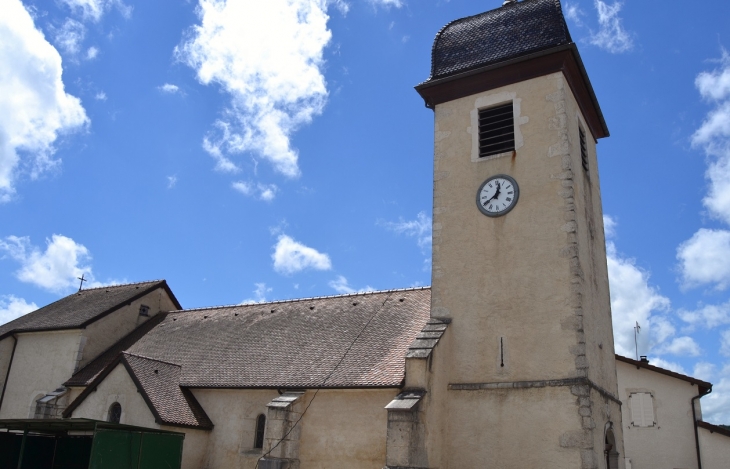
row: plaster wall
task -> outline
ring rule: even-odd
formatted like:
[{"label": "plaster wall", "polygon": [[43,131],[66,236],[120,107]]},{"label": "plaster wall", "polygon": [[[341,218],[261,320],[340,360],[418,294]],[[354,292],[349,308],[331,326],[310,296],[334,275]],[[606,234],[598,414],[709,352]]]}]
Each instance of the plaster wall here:
[{"label": "plaster wall", "polygon": [[16,334],[18,341],[9,376],[6,390],[0,414],[0,418],[31,418],[35,408],[35,400],[61,386],[73,373],[82,333],[80,329],[74,330],[24,333]]},{"label": "plaster wall", "polygon": [[[603,226],[594,139],[584,124],[577,103],[562,73],[556,73],[436,105],[435,119],[432,316],[452,318],[449,344],[434,351],[446,354],[442,368],[449,383],[498,383],[587,378],[613,396],[617,394]],[[543,388],[530,393],[530,400],[521,401],[525,390],[505,391],[516,396],[497,400],[494,392],[448,392],[447,435],[453,426],[474,419],[474,393],[487,403],[476,420],[483,422],[510,417],[524,433],[524,415],[531,415],[530,440],[515,433],[515,441],[533,447],[550,440],[542,454],[553,454],[569,467],[600,467],[605,426],[613,416],[620,441],[620,414],[616,400],[603,412],[592,407],[599,402],[590,396],[583,402],[566,387],[561,390]],[[515,151],[500,157],[473,161],[472,156],[474,122],[472,116],[482,108],[513,101],[516,124],[522,137]],[[476,206],[476,191],[484,180],[499,173],[514,176],[520,187],[519,201],[512,211],[499,218],[484,217]],[[457,433],[447,439],[460,443],[448,450],[445,467],[478,464],[481,445],[471,445]],[[525,455],[509,453],[508,439],[501,438],[499,448],[488,446],[496,467],[506,467],[513,461],[524,461]],[[578,129],[582,124],[587,138],[589,173],[582,169]],[[566,419],[525,411],[534,407],[564,409]],[[560,446],[561,437],[574,442],[571,448]],[[471,463],[461,460],[473,453]],[[509,455],[518,459],[494,459]],[[579,442],[570,436],[580,434]]]},{"label": "plaster wall", "polygon": [[125,367],[120,362],[97,387],[95,391],[89,394],[79,406],[72,413],[72,418],[86,418],[107,421],[109,409],[114,402],[121,404],[122,412],[120,423],[151,428],[160,428],[135,384],[129,375]]},{"label": "plaster wall", "polygon": [[207,431],[183,428],[158,424],[123,364],[118,364],[97,387],[96,391],[89,394],[86,398],[73,412],[72,418],[86,418],[107,421],[109,408],[114,402],[118,402],[122,408],[120,423],[156,429],[160,429],[185,433],[185,438],[183,446],[183,469],[198,469],[204,467],[202,463],[204,458],[208,435]]},{"label": "plaster wall", "polygon": [[699,436],[702,459],[702,465],[703,469],[726,469],[730,461],[730,437],[725,436],[718,433],[711,433],[709,430],[699,427]]},{"label": "plaster wall", "polygon": [[262,450],[254,448],[256,420],[260,414],[268,414],[266,405],[280,394],[275,390],[202,389],[191,389],[194,395],[214,424],[213,430],[209,432],[209,439],[191,443],[191,452],[205,454],[202,467],[213,469],[220,468],[254,469],[257,461],[262,455]]},{"label": "plaster wall", "polygon": [[8,370],[13,352],[13,347],[15,340],[12,336],[8,336],[0,341],[0,393],[2,393],[4,388]]},{"label": "plaster wall", "polygon": [[[634,366],[617,360],[616,365],[618,372],[620,395],[623,404],[622,409],[624,426],[623,433],[626,457],[631,459],[631,469],[675,468],[694,469],[698,467],[695,445],[694,427],[691,403],[691,399],[699,394],[697,386],[685,381],[642,368],[638,369]],[[650,392],[653,396],[656,426],[650,427],[636,427],[632,425],[629,397],[633,392]]]},{"label": "plaster wall", "polygon": [[[349,469],[381,469],[385,463],[387,424],[387,412],[384,407],[399,393],[398,389],[368,389],[364,390],[322,390],[307,411],[302,422],[300,441],[300,469],[339,469],[345,467]],[[309,390],[304,396],[305,402],[309,403],[314,392]]]},{"label": "plaster wall", "polygon": [[[83,333],[86,340],[80,355],[77,369],[80,369],[106,350],[112,345],[142,324],[161,311],[171,311],[177,309],[163,288],[159,288],[87,326]],[[141,316],[138,311],[143,304],[149,307],[149,316]]]}]

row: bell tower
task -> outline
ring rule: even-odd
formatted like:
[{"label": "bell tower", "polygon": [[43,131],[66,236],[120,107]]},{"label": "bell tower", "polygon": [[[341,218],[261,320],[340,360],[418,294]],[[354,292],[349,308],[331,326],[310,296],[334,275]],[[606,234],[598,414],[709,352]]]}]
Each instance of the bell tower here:
[{"label": "bell tower", "polygon": [[[617,387],[601,199],[596,154],[597,140],[610,135],[576,45],[572,41],[558,0],[507,1],[502,7],[449,23],[439,31],[433,43],[431,77],[415,88],[434,112],[433,268],[431,316],[434,324],[448,324],[431,353],[409,354],[406,388],[424,387],[417,418],[419,439],[410,446],[425,446],[412,467],[455,468],[623,468],[620,402]],[[428,363],[418,367],[427,354]]]}]

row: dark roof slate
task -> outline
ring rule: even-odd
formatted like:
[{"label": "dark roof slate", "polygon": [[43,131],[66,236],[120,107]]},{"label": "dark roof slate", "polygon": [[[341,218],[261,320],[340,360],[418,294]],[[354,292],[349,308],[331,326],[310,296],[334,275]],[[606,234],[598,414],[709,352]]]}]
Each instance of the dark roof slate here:
[{"label": "dark roof slate", "polygon": [[427,82],[523,56],[572,42],[562,11],[559,0],[523,0],[480,14],[453,21],[442,28],[436,36],[432,49],[432,61],[431,74]]},{"label": "dark roof slate", "polygon": [[123,353],[123,360],[132,378],[138,386],[156,418],[158,423],[179,426],[197,427],[204,429],[212,428],[213,424],[203,409],[190,391],[180,387],[181,369],[180,365],[160,361],[128,353]]},{"label": "dark roof slate", "polygon": [[24,332],[81,328],[157,288],[165,288],[173,301],[179,307],[177,301],[164,280],[153,281],[121,285],[85,289],[67,296],[57,301],[0,326],[0,339],[14,332]]},{"label": "dark roof slate", "polygon": [[166,317],[166,313],[162,312],[157,314],[143,323],[104,352],[81,369],[76,372],[69,380],[64,383],[64,386],[88,386],[107,366],[118,358],[119,354],[129,348],[153,328],[161,322]]},{"label": "dark roof slate", "polygon": [[312,387],[396,387],[402,384],[405,371],[405,357],[409,347],[428,320],[430,307],[430,288],[418,288],[316,298],[258,304],[210,308],[168,313],[163,321],[129,347],[126,352],[182,365],[180,385],[184,387],[253,388]]}]

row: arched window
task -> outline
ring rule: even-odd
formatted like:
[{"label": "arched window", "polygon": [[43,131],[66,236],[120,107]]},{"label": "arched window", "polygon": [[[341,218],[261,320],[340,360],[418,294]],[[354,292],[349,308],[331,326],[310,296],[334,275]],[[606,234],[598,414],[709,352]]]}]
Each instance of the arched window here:
[{"label": "arched window", "polygon": [[256,423],[255,439],[254,444],[254,448],[260,449],[263,448],[265,426],[266,422],[266,418],[264,414],[260,414],[257,418]]},{"label": "arched window", "polygon": [[604,454],[606,459],[606,469],[619,469],[619,454],[616,447],[616,443],[614,435],[612,428],[610,427],[606,429]]},{"label": "arched window", "polygon": [[117,402],[114,402],[109,408],[107,420],[112,423],[120,423],[122,411],[121,405]]}]

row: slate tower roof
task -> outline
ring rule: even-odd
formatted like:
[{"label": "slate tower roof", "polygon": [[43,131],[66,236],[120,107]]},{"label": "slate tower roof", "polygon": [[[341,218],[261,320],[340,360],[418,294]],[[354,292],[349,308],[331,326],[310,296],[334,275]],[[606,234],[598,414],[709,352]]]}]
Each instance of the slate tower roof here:
[{"label": "slate tower roof", "polygon": [[577,48],[570,35],[559,0],[522,0],[508,3],[499,8],[450,22],[437,33],[432,48],[431,72],[428,79],[415,87],[424,100],[427,107],[433,109],[439,104],[516,83],[562,71],[576,99],[590,131],[595,139],[609,137],[609,132],[594,91]]},{"label": "slate tower roof", "polygon": [[453,21],[442,28],[437,34],[433,45],[431,74],[427,82],[488,65],[494,64],[572,42],[562,11],[559,0],[526,0],[512,3],[487,12]]}]

